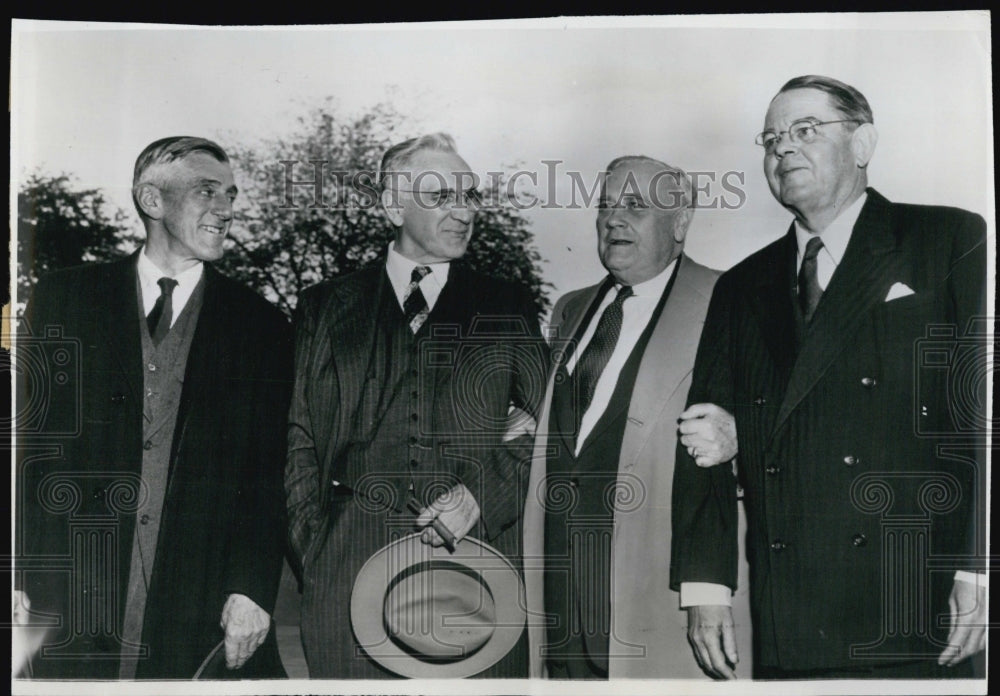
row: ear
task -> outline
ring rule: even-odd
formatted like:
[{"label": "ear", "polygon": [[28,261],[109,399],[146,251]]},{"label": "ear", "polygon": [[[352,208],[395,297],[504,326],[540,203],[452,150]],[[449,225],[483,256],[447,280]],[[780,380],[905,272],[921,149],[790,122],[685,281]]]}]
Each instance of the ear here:
[{"label": "ear", "polygon": [[690,225],[694,210],[689,206],[677,211],[674,216],[673,235],[674,240],[679,244],[683,243]]},{"label": "ear", "polygon": [[402,205],[397,192],[387,188],[382,191],[380,197],[380,202],[381,206],[389,220],[394,226],[401,227],[403,223]]},{"label": "ear", "polygon": [[866,168],[874,152],[878,138],[877,132],[873,124],[869,123],[864,123],[857,128],[852,135],[851,146],[858,168]]},{"label": "ear", "polygon": [[136,188],[135,199],[141,211],[146,217],[157,220],[162,219],[165,213],[165,208],[162,194],[158,188],[153,183],[143,183]]}]

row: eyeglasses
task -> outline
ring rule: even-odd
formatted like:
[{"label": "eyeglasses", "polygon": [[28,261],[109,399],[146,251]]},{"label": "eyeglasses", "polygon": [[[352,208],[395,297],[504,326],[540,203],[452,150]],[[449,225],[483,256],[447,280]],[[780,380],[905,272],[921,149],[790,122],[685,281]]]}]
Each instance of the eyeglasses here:
[{"label": "eyeglasses", "polygon": [[419,205],[431,208],[437,208],[445,206],[452,207],[458,205],[479,208],[483,203],[483,195],[479,190],[472,188],[462,191],[446,188],[435,190],[427,190],[400,188],[394,190],[413,194]]},{"label": "eyeglasses", "polygon": [[772,131],[765,131],[757,135],[754,143],[763,147],[766,153],[770,154],[775,150],[782,136],[787,134],[790,142],[797,144],[811,143],[817,136],[817,127],[832,124],[849,122],[862,123],[856,119],[846,119],[826,121],[819,121],[807,119],[794,122],[789,126],[788,130],[776,133]]}]

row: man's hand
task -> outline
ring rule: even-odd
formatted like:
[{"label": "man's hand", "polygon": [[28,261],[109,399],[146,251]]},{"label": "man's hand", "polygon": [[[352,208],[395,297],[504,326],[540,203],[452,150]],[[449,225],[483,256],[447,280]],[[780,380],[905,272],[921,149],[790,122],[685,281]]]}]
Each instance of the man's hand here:
[{"label": "man's hand", "polygon": [[225,644],[226,664],[229,669],[241,668],[266,638],[270,625],[270,615],[244,594],[229,594],[223,609],[220,624],[225,631]]},{"label": "man's hand", "polygon": [[682,442],[699,467],[709,467],[730,461],[736,456],[738,449],[735,421],[734,417],[719,406],[708,403],[699,403],[691,406],[680,415],[679,430]]},{"label": "man's hand", "polygon": [[534,436],[536,428],[536,421],[529,413],[511,404],[506,420],[506,431],[502,438],[502,442],[507,442],[523,435]]},{"label": "man's hand", "polygon": [[442,494],[429,506],[421,511],[416,521],[417,526],[424,528],[421,538],[421,542],[437,546],[443,545],[444,541],[437,531],[429,526],[436,517],[454,534],[456,544],[469,532],[479,519],[480,511],[477,501],[464,484],[459,483],[447,492]]},{"label": "man's hand", "polygon": [[950,621],[951,626],[948,637],[948,645],[938,659],[938,665],[953,666],[984,649],[986,644],[987,608],[987,592],[985,587],[980,587],[976,583],[956,580],[953,585],[949,599]]},{"label": "man's hand", "polygon": [[733,669],[738,661],[733,618],[730,606],[704,605],[688,607],[688,639],[692,646],[696,657],[703,670],[710,676],[717,679],[733,680],[737,678]]},{"label": "man's hand", "polygon": [[12,607],[12,623],[17,626],[21,626],[26,625],[29,621],[29,612],[31,603],[26,593],[20,590],[13,590]]}]

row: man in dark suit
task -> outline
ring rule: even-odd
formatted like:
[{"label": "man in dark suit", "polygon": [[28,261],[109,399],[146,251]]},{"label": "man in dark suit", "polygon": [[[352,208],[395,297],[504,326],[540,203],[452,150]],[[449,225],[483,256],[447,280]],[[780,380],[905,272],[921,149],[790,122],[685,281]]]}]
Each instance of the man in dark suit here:
[{"label": "man in dark suit", "polygon": [[48,629],[47,641],[31,663],[33,676],[77,679],[191,678],[210,651],[224,640],[227,666],[241,677],[284,677],[270,625],[282,564],[285,534],[281,476],[291,384],[292,344],[285,316],[254,293],[219,274],[208,262],[221,258],[237,192],[227,154],[214,142],[194,137],[170,137],[153,142],[137,157],[132,193],[147,235],[143,248],[121,261],[77,267],[52,274],[37,283],[25,316],[33,335],[21,348],[24,362],[44,365],[49,372],[23,371],[19,452],[18,601],[31,608],[30,622]]},{"label": "man in dark suit", "polygon": [[[533,303],[525,288],[473,272],[460,262],[472,234],[477,200],[473,176],[448,135],[434,134],[402,142],[386,151],[380,167],[381,206],[398,232],[385,257],[364,270],[317,285],[301,295],[296,320],[296,379],[290,416],[289,451],[285,477],[291,541],[303,569],[302,637],[311,677],[382,678],[392,675],[369,656],[379,645],[357,645],[350,623],[350,593],[362,565],[381,547],[422,527],[423,541],[437,545],[443,541],[429,525],[436,516],[459,540],[471,532],[516,561],[519,550],[519,517],[532,438],[527,433],[505,441],[507,415],[512,406],[533,415],[544,377],[544,350]],[[526,675],[525,641],[485,674],[511,678]],[[418,518],[411,510],[414,504],[423,509]]]},{"label": "man in dark suit", "polygon": [[[738,477],[746,493],[756,678],[924,678],[972,675],[968,657],[984,646],[985,590],[976,569],[983,553],[984,400],[978,375],[985,374],[985,335],[976,322],[985,309],[985,224],[979,216],[953,208],[893,204],[867,185],[866,171],[877,140],[869,102],[855,88],[825,76],[803,76],[786,83],[771,102],[757,143],[764,148],[764,171],[774,197],[796,217],[785,237],[757,252],[722,276],[716,286],[698,353],[689,401],[716,404],[735,415],[736,439],[718,429],[683,426],[675,482],[672,584],[722,585],[721,592],[704,594],[689,608],[692,640],[699,659],[719,677],[733,677],[729,664],[736,657],[727,602],[736,567],[735,490],[731,466],[709,466],[737,454]],[[721,455],[696,461],[691,453],[711,440]]]},{"label": "man in dark suit", "polygon": [[[647,156],[628,156],[613,160],[606,170],[597,217],[597,251],[609,275],[601,283],[567,294],[556,304],[552,322],[569,344],[551,371],[534,452],[525,516],[526,585],[530,623],[532,676],[541,676],[546,666],[550,677],[578,679],[625,678],[705,678],[687,645],[686,616],[668,582],[672,483],[678,418],[685,406],[699,335],[718,273],[699,264],[682,253],[694,210],[691,180],[683,171]],[[749,600],[744,590],[736,602],[741,647],[749,649]]]}]

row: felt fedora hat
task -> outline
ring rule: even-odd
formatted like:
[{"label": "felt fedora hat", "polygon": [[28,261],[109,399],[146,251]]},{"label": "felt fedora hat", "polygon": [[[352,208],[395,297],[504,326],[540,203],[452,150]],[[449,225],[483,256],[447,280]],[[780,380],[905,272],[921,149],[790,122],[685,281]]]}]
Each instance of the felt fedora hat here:
[{"label": "felt fedora hat", "polygon": [[488,545],[468,536],[458,543],[454,552],[422,543],[418,533],[391,542],[368,559],[356,578],[351,596],[351,623],[357,642],[372,659],[395,674],[413,678],[461,678],[475,675],[496,663],[515,646],[523,630],[526,618],[523,581],[517,571],[506,557]]}]

